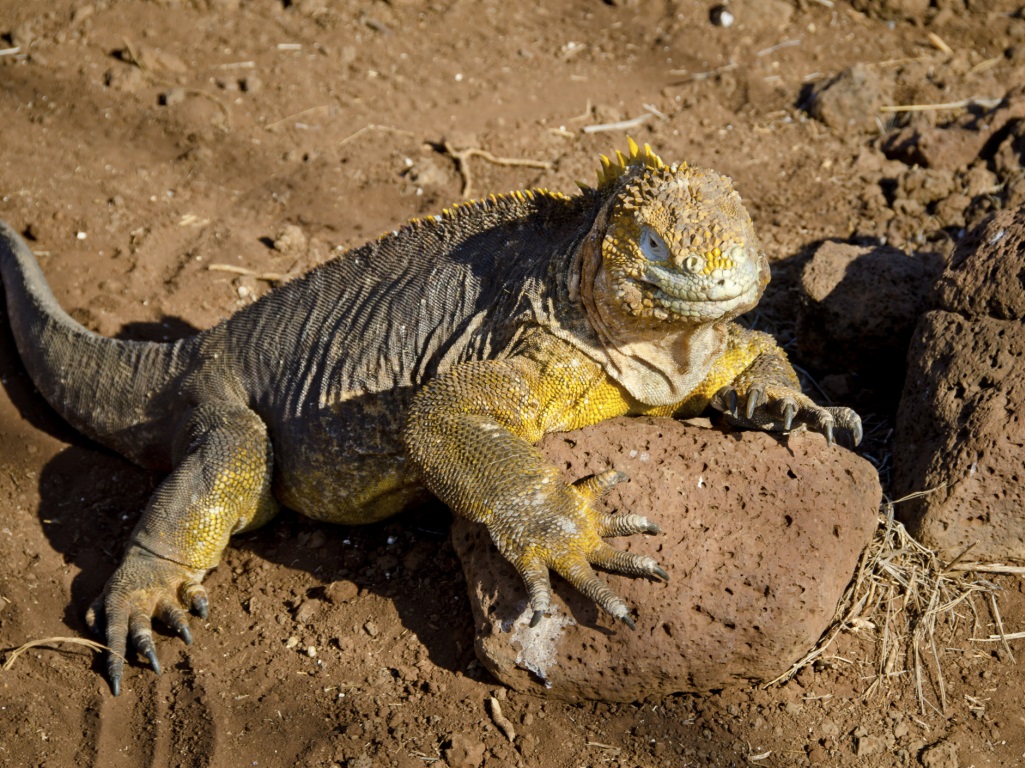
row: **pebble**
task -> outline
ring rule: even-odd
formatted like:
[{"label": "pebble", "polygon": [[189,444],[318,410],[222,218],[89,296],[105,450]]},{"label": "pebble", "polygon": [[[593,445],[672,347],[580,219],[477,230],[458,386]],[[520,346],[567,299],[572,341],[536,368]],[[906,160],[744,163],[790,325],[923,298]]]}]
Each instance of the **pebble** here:
[{"label": "pebble", "polygon": [[443,750],[444,757],[449,768],[479,768],[484,759],[485,746],[479,739],[468,733],[456,733],[449,737],[450,746]]}]

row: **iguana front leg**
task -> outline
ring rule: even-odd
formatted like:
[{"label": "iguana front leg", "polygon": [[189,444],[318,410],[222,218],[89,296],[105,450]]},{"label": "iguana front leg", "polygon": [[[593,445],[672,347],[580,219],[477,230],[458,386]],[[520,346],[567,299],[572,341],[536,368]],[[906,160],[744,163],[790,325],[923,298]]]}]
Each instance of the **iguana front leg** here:
[{"label": "iguana front leg", "polygon": [[562,480],[558,471],[533,445],[544,433],[581,427],[627,411],[628,405],[607,383],[602,370],[566,345],[555,344],[559,352],[541,357],[526,355],[506,359],[462,364],[430,383],[414,399],[404,436],[409,454],[428,488],[459,515],[484,524],[502,555],[514,565],[526,584],[535,625],[548,608],[551,600],[550,570],[554,570],[610,614],[633,627],[627,605],[598,578],[592,566],[623,573],[669,578],[652,557],[616,550],[604,542],[602,537],[659,532],[659,528],[640,515],[609,515],[595,511],[594,502],[624,476],[612,470],[572,485]]},{"label": "iguana front leg", "polygon": [[234,404],[214,403],[196,406],[178,435],[175,447],[176,467],[156,490],[132,535],[126,555],[102,593],[87,613],[87,623],[104,637],[109,648],[108,675],[114,696],[119,694],[128,641],[147,658],[155,672],[160,673],[151,627],[154,616],[176,631],[187,644],[192,639],[188,624],[188,610],[206,619],[209,601],[200,581],[219,561],[231,535],[267,522],[278,509],[270,493],[272,457],[265,426],[254,412]]},{"label": "iguana front leg", "polygon": [[[730,350],[743,350],[749,362],[727,383],[714,390],[710,405],[724,414],[727,422],[735,426],[772,431],[788,432],[798,428],[807,428],[823,434],[832,446],[835,429],[847,431],[851,436],[855,445],[859,444],[863,436],[860,416],[850,408],[819,406],[801,391],[800,383],[785,354],[770,336],[759,332],[736,329]],[[732,358],[729,350],[723,357],[724,363]]]}]

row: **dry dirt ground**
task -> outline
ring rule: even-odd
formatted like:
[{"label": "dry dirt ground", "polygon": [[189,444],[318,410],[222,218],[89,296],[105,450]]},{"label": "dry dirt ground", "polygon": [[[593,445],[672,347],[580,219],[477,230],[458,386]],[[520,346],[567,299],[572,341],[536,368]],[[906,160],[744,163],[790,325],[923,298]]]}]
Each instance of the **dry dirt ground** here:
[{"label": "dry dirt ground", "polygon": [[[899,127],[954,119],[964,109],[863,113],[855,124],[832,128],[804,111],[810,90],[855,63],[890,86],[885,105],[942,104],[999,97],[1025,79],[1021,66],[1025,24],[1016,2],[963,0],[907,2],[732,1],[730,27],[711,23],[712,2],[600,0],[535,3],[458,0],[153,0],[0,0],[0,216],[30,237],[61,304],[91,329],[124,338],[168,339],[210,325],[269,288],[260,275],[297,272],[341,249],[458,200],[466,184],[476,195],[539,185],[572,193],[575,179],[591,180],[599,153],[625,147],[628,132],[669,159],[710,166],[734,177],[774,262],[775,274],[760,320],[787,342],[792,339],[796,268],[822,239],[890,244],[944,254],[963,223],[1006,201],[993,191],[966,214],[905,194],[908,166],[883,155],[883,136]],[[67,643],[31,650],[0,674],[0,766],[424,766],[742,766],[1016,766],[1025,764],[1022,668],[1000,644],[972,641],[995,631],[985,599],[936,642],[944,689],[929,658],[921,696],[914,691],[913,656],[892,658],[884,677],[873,663],[876,632],[865,622],[787,684],[622,704],[570,705],[503,691],[476,663],[465,584],[447,537],[447,512],[434,508],[366,529],[328,528],[288,515],[237,543],[208,581],[214,605],[209,621],[194,620],[195,646],[162,635],[163,676],[131,664],[121,697],[112,698],[91,650]],[[33,393],[4,324],[0,334],[0,650],[52,636],[87,636],[82,614],[113,569],[142,504],[158,479],[74,435]],[[887,481],[889,432],[903,371],[892,371],[890,392],[859,390],[856,371],[812,371],[842,381],[872,430],[866,451]],[[1025,628],[1023,585],[1010,576],[997,582],[1007,631]],[[546,164],[535,168],[467,155],[462,176],[450,150],[478,149]],[[516,730],[512,741],[497,727],[487,703],[494,695]],[[638,117],[630,129],[591,130]]]}]

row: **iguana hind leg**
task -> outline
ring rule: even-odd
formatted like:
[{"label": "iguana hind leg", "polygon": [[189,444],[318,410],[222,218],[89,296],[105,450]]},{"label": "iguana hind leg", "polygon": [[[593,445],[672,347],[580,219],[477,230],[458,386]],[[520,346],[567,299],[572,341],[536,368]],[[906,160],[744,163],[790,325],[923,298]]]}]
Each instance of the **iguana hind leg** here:
[{"label": "iguana hind leg", "polygon": [[235,404],[215,403],[195,407],[178,435],[175,448],[176,467],[155,492],[134,531],[124,559],[87,615],[88,624],[103,635],[111,652],[108,658],[108,674],[114,695],[118,695],[129,641],[160,672],[152,634],[152,618],[157,618],[177,632],[187,644],[192,640],[187,617],[190,610],[206,618],[208,599],[201,582],[207,571],[217,565],[232,533],[254,528],[272,518],[278,507],[270,493],[272,453],[265,426],[255,413]]}]

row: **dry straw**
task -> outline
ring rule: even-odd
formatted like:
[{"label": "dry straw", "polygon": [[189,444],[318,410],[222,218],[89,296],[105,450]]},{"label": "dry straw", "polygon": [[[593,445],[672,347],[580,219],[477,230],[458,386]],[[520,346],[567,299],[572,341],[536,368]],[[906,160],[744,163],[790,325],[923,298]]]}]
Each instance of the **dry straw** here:
[{"label": "dry straw", "polygon": [[[1009,654],[996,600],[997,587],[979,576],[973,564],[960,562],[967,551],[948,563],[943,563],[933,551],[914,540],[894,517],[893,502],[886,501],[883,506],[874,538],[861,557],[855,575],[840,602],[832,624],[815,647],[781,676],[767,683],[766,687],[788,680],[803,668],[820,659],[841,633],[874,630],[873,675],[864,696],[869,696],[888,681],[906,677],[910,671],[921,713],[930,708],[947,714],[947,697],[937,633],[953,636],[970,617],[969,631],[974,632],[980,621],[974,598],[983,597],[989,608]],[[931,687],[933,701],[927,694]]]}]

